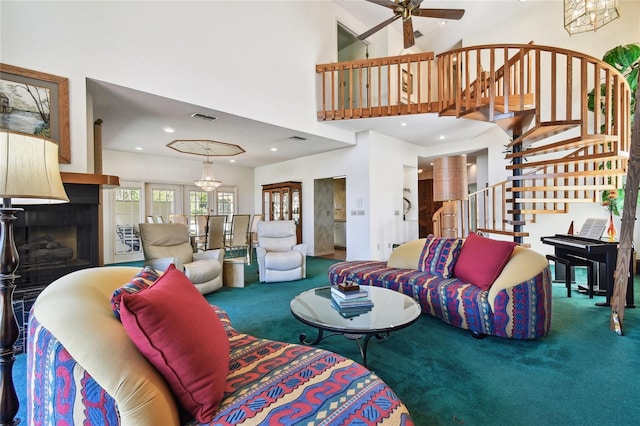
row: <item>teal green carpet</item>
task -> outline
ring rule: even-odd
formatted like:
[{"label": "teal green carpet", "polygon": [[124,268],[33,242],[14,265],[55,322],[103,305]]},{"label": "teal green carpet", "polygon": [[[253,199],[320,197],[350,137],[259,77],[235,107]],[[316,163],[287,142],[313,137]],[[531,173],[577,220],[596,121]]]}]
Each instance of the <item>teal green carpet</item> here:
[{"label": "teal green carpet", "polygon": [[[414,325],[394,333],[386,340],[372,340],[369,345],[368,358],[369,367],[391,386],[408,408],[417,425],[570,425],[630,424],[634,422],[637,397],[640,393],[640,384],[636,378],[640,368],[640,322],[638,309],[625,310],[624,336],[620,337],[608,329],[610,308],[595,307],[595,301],[604,301],[603,296],[590,299],[576,291],[569,300],[562,284],[554,284],[552,330],[548,337],[534,341],[517,341],[491,337],[480,340],[473,339],[468,332],[453,327],[425,314]],[[262,284],[258,282],[256,264],[245,267],[245,288],[224,288],[207,296],[208,301],[227,310],[235,329],[264,338],[296,343],[301,332],[315,336],[314,330],[294,319],[289,311],[289,302],[299,291],[327,284],[326,270],[333,261],[310,257],[308,261],[308,278],[302,281]],[[360,355],[355,343],[335,335],[322,342],[320,346],[359,361]],[[25,418],[25,355],[19,355],[14,368],[14,375],[20,399],[20,418]],[[640,288],[640,280],[636,279],[635,289]],[[640,299],[636,290],[636,304]]]}]

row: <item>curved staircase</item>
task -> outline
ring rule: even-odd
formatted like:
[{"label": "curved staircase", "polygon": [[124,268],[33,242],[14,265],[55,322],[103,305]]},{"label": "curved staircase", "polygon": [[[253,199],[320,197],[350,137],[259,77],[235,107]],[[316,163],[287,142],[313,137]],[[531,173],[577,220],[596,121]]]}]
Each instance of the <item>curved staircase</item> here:
[{"label": "curved staircase", "polygon": [[[506,153],[511,174],[508,179],[471,194],[462,211],[467,212],[461,228],[512,236],[520,244],[528,234],[523,228],[539,214],[566,213],[572,203],[599,202],[601,190],[622,188],[622,176],[626,174],[630,145],[630,90],[625,78],[612,67],[599,59],[575,51],[531,44],[487,45],[462,48],[437,55],[435,67],[430,53],[346,63],[318,65],[315,70],[321,77],[321,109],[318,113],[318,120],[330,120],[436,112],[440,115],[494,122],[512,138]],[[417,81],[406,85],[406,75],[418,76]],[[602,107],[595,113],[589,111],[589,104]],[[433,79],[437,80],[437,91],[431,89]]]},{"label": "curved staircase", "polygon": [[[630,140],[630,90],[625,78],[612,67],[600,60],[577,52],[552,47],[528,45],[487,45],[460,49],[438,55],[439,93],[444,94],[440,114],[494,122],[512,138],[505,155],[512,163],[506,167],[512,172],[509,179],[470,195],[469,205],[476,205],[477,231],[512,235],[520,244],[528,234],[523,230],[526,223],[534,220],[537,214],[566,213],[571,203],[599,201],[600,191],[622,187],[622,176],[626,174]],[[589,101],[603,107],[595,113],[589,111]]]}]

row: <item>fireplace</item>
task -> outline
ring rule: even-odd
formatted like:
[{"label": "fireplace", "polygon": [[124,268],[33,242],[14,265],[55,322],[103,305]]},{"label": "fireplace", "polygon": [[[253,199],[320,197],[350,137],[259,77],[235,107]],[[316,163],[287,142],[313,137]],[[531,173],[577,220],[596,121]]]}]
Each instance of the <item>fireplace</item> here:
[{"label": "fireplace", "polygon": [[39,293],[51,282],[73,271],[100,265],[99,250],[99,231],[100,185],[65,183],[64,187],[69,199],[69,203],[60,204],[23,206],[24,211],[17,214],[17,219],[14,224],[14,240],[19,253],[20,263],[17,271],[16,288],[14,292],[14,307],[20,332],[16,347],[18,352],[24,351],[26,335],[25,327],[27,323],[29,311]]},{"label": "fireplace", "polygon": [[100,198],[100,185],[64,184],[70,203],[47,205],[25,206],[24,212],[20,212],[14,226],[14,237],[20,258],[20,264],[17,273],[21,277],[16,281],[18,288],[45,286],[59,277],[76,270],[98,265],[99,241],[98,227],[99,223],[98,213]]}]

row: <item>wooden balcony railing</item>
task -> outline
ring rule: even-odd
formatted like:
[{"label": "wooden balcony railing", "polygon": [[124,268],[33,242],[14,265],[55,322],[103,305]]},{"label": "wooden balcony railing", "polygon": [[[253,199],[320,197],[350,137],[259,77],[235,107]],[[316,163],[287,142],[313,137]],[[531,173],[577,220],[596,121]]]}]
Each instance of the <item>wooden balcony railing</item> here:
[{"label": "wooden balcony railing", "polygon": [[408,55],[317,65],[316,70],[319,80],[318,84],[319,96],[318,120],[332,120],[438,112],[436,85],[437,79],[433,52]]}]

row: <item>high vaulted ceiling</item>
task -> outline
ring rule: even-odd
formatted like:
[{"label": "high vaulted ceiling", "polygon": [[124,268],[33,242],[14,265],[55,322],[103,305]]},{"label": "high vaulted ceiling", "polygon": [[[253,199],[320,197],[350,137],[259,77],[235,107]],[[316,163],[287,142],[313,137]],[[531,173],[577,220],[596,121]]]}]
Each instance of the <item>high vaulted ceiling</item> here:
[{"label": "high vaulted ceiling", "polygon": [[[464,9],[465,13],[461,20],[443,20],[419,17],[412,17],[414,32],[418,31],[423,35],[416,39],[416,48],[420,51],[440,53],[457,47],[463,38],[483,28],[525,13],[530,9],[539,5],[538,1],[510,0],[472,0],[460,1],[424,0],[419,7],[424,8],[447,9]],[[373,3],[362,0],[336,0],[337,4],[350,14],[359,19],[368,29],[393,16],[391,10]],[[389,26],[396,31],[401,32],[403,27],[400,19]],[[397,54],[401,53],[403,46],[399,45]],[[562,11],[559,1],[558,14]]]},{"label": "high vaulted ceiling", "polygon": [[[110,150],[138,152],[141,147],[146,154],[189,159],[189,155],[167,148],[166,144],[176,139],[187,140],[209,139],[241,146],[246,152],[233,157],[237,166],[256,167],[346,147],[346,143],[303,133],[234,115],[149,94],[97,80],[88,80],[87,87],[92,96],[95,118],[103,119],[103,148]],[[418,50],[441,52],[455,47],[464,35],[483,27],[498,15],[503,20],[510,15],[522,13],[535,2],[524,3],[518,0],[486,1],[437,1],[425,0],[421,7],[436,8],[461,8],[467,11],[461,21],[449,21],[445,26],[435,19],[414,17],[414,29],[424,35],[416,40]],[[469,139],[488,129],[490,124],[447,117],[440,118],[435,114],[355,120],[328,123],[354,132],[372,130],[421,146],[439,143],[441,135],[446,135],[447,139]],[[368,28],[377,24],[389,17],[389,9],[361,0],[335,0],[338,4]],[[216,117],[215,122],[190,117],[193,112]],[[165,133],[161,130],[168,126],[176,128],[176,134]],[[397,22],[390,25],[391,30],[401,31],[401,23]],[[227,159],[212,159],[216,161],[230,161]]]}]

